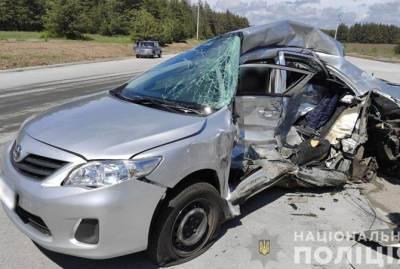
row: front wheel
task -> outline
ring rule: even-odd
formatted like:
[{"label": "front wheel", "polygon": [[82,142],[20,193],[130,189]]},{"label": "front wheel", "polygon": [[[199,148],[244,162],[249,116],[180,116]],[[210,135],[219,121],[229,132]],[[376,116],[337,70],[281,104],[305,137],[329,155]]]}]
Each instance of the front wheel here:
[{"label": "front wheel", "polygon": [[185,189],[171,200],[168,203],[161,211],[150,234],[149,241],[148,253],[151,259],[158,265],[164,265],[168,263],[177,263],[195,258],[206,249],[218,230],[223,218],[223,214],[220,195],[216,189],[211,185],[207,183],[197,183]]}]

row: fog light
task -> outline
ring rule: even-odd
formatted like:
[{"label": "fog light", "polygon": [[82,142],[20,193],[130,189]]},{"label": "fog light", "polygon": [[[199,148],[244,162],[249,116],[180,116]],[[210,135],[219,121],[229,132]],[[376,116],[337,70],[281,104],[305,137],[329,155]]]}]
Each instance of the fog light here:
[{"label": "fog light", "polygon": [[99,241],[99,223],[97,219],[82,219],[75,233],[75,237],[77,241],[88,244],[97,244]]}]

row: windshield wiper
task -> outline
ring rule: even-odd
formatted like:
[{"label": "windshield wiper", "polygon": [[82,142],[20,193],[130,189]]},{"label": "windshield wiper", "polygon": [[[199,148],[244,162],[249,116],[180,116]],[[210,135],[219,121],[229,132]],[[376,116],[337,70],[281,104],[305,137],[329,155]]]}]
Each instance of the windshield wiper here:
[{"label": "windshield wiper", "polygon": [[202,106],[188,103],[184,105],[180,104],[181,103],[169,101],[156,98],[147,97],[147,96],[136,95],[132,97],[127,97],[120,93],[120,90],[127,84],[122,85],[116,89],[110,91],[111,94],[116,97],[123,100],[140,104],[145,105],[149,105],[155,107],[160,107],[168,110],[174,112],[183,112],[187,114],[189,113],[201,115],[205,114],[204,110]]},{"label": "windshield wiper", "polygon": [[200,111],[195,109],[180,105],[176,103],[164,101],[165,100],[161,100],[154,98],[147,97],[141,96],[135,96],[131,98],[123,97],[123,98],[132,102],[133,102],[144,105],[149,105],[166,109],[170,111],[177,112],[192,113],[200,115],[205,115]]},{"label": "windshield wiper", "polygon": [[168,102],[166,102],[163,104],[171,108],[181,111],[185,113],[192,113],[200,115],[204,115],[204,111],[203,113],[202,109],[193,108],[185,105],[181,105],[178,103]]}]

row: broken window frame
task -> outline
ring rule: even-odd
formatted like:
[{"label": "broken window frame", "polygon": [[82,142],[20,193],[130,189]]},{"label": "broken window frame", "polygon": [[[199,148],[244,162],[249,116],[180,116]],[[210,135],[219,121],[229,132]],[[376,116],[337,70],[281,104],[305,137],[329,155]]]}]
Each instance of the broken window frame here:
[{"label": "broken window frame", "polygon": [[296,91],[296,90],[305,86],[312,78],[315,74],[314,72],[309,71],[286,66],[282,65],[271,64],[257,63],[253,63],[249,64],[243,64],[239,66],[240,69],[245,68],[267,68],[271,69],[271,78],[270,83],[274,85],[275,88],[280,82],[277,82],[277,79],[281,79],[282,78],[277,78],[277,76],[272,76],[272,70],[288,71],[300,73],[305,75],[305,77],[289,88],[285,88],[282,93],[272,93],[269,91],[264,94],[267,96],[287,96],[291,95],[291,93]]},{"label": "broken window frame", "polygon": [[[309,67],[306,69],[311,72],[323,71],[326,76],[329,77],[329,73],[326,67],[323,63],[314,52],[313,55],[304,54],[302,53],[285,50],[278,51],[277,64],[281,65],[286,66],[286,59],[289,58],[302,58],[302,60],[310,61]],[[314,65],[318,66],[321,70],[316,70],[311,67]]]}]

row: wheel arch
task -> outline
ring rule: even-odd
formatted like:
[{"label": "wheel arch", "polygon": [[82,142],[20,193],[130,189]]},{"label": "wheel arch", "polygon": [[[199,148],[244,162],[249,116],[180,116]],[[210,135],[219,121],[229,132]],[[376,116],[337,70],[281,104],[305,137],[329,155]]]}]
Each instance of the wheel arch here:
[{"label": "wheel arch", "polygon": [[182,179],[172,188],[168,188],[158,203],[154,212],[150,223],[148,239],[149,241],[151,233],[159,215],[160,210],[165,206],[168,201],[174,197],[187,187],[193,184],[202,182],[207,183],[215,187],[217,191],[221,194],[221,188],[217,172],[212,169],[200,169],[202,170],[195,171],[186,176]]}]

